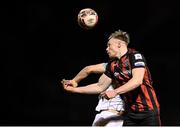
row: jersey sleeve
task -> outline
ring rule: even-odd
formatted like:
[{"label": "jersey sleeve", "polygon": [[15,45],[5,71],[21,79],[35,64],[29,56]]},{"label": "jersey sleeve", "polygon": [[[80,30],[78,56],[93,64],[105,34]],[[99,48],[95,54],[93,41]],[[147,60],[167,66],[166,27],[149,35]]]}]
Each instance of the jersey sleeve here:
[{"label": "jersey sleeve", "polygon": [[145,68],[146,64],[144,56],[140,53],[136,52],[138,53],[135,53],[131,54],[130,61],[132,69],[135,68],[142,68],[140,67]]},{"label": "jersey sleeve", "polygon": [[106,66],[107,68],[108,63],[103,63],[104,70],[105,68],[106,70]]}]

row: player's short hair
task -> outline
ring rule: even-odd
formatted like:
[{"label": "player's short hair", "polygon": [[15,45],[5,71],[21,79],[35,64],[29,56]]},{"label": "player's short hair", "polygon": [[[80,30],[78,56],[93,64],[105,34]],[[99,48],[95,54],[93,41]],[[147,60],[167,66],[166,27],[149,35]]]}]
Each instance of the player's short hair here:
[{"label": "player's short hair", "polygon": [[130,42],[130,38],[128,33],[121,30],[118,30],[114,32],[109,36],[108,40],[109,39],[110,40],[112,38],[118,39],[126,42],[127,46]]}]

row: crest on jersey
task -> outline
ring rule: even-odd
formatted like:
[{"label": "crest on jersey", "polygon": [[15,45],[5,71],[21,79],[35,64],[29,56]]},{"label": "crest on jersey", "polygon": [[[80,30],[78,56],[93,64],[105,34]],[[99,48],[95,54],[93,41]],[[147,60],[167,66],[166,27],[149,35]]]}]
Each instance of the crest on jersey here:
[{"label": "crest on jersey", "polygon": [[117,72],[115,72],[114,75],[116,77],[118,77],[120,74]]}]

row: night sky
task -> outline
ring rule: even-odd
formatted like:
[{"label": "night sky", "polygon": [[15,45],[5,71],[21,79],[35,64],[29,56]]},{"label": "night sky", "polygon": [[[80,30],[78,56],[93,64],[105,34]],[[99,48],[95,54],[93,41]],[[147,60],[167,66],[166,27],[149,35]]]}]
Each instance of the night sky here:
[{"label": "night sky", "polygon": [[[180,16],[177,0],[166,1],[160,0],[142,0],[138,1],[128,0],[77,0],[73,1],[41,0],[34,0],[28,1],[18,0],[9,2],[7,1],[2,8],[2,16],[1,14],[3,36],[1,41],[2,57],[6,59],[1,61],[4,75],[8,75],[5,79],[5,84],[1,82],[1,100],[0,115],[1,113],[0,125],[85,125],[90,126],[96,113],[95,110],[98,100],[98,95],[71,94],[64,91],[59,83],[62,78],[71,79],[84,67],[91,64],[95,64],[108,61],[108,56],[105,50],[108,37],[114,31],[120,29],[127,31],[130,35],[130,43],[129,47],[134,48],[144,54],[154,82],[154,86],[161,106],[161,115],[162,125],[180,125],[180,120],[179,118],[180,110],[178,102],[179,93],[179,68],[180,64],[179,59],[179,20]],[[98,13],[99,19],[97,26],[90,30],[85,30],[78,26],[77,20],[77,16],[80,10],[87,7],[93,9]],[[93,74],[79,84],[86,85],[97,81],[100,75]]]}]

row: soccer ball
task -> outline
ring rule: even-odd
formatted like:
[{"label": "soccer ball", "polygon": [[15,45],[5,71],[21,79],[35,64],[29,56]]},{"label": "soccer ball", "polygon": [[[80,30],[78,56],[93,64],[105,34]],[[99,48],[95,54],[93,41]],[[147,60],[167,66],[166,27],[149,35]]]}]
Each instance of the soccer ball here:
[{"label": "soccer ball", "polygon": [[98,21],[98,16],[96,12],[97,11],[92,10],[94,9],[89,8],[85,8],[81,10],[80,11],[78,15],[78,22],[79,26],[85,29],[90,29],[96,26],[96,25]]}]

